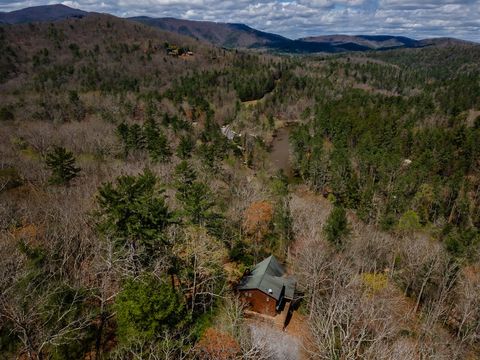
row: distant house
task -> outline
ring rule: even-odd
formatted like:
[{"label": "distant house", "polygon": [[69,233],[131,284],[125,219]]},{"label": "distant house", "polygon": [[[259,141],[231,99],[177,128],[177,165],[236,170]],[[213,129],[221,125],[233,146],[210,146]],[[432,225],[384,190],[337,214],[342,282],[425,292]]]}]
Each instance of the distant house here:
[{"label": "distant house", "polygon": [[247,269],[238,286],[237,290],[244,301],[249,304],[252,310],[259,313],[273,316],[282,311],[287,303],[293,301],[296,285],[296,281],[293,277],[287,276],[284,268],[273,255],[258,263],[251,271]]},{"label": "distant house", "polygon": [[221,127],[221,131],[224,136],[228,138],[227,139],[231,141],[232,140],[236,137],[239,136],[241,136],[231,129],[229,125],[226,125]]}]

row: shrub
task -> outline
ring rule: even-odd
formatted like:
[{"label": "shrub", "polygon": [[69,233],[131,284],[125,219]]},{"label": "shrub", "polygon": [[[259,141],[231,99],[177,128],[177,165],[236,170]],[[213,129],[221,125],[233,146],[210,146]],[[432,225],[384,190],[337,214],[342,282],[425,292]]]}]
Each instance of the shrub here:
[{"label": "shrub", "polygon": [[10,109],[6,107],[2,107],[1,109],[0,107],[0,121],[10,121],[14,120],[14,115],[13,113]]},{"label": "shrub", "polygon": [[5,167],[7,168],[0,169],[0,192],[5,189],[8,190],[19,186],[23,183],[22,182],[21,178],[16,169],[17,168],[11,167]]},{"label": "shrub", "polygon": [[412,231],[417,230],[421,228],[420,219],[419,215],[414,211],[412,210],[408,210],[403,214],[399,220],[398,227],[400,230],[405,231]]}]

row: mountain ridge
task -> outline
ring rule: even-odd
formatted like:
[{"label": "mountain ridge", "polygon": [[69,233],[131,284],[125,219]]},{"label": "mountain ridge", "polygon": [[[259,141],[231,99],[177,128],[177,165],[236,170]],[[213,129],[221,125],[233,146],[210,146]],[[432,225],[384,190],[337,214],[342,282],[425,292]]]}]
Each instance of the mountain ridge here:
[{"label": "mountain ridge", "polygon": [[91,13],[78,9],[72,8],[62,4],[56,4],[52,5],[44,5],[29,7],[9,12],[0,12],[0,23],[7,24],[19,24],[33,22],[46,22],[63,20],[69,18],[80,18],[86,16]]},{"label": "mountain ridge", "polygon": [[[220,47],[234,49],[252,49],[284,53],[297,53],[304,54],[325,52],[332,53],[355,51],[371,51],[407,48],[418,48],[428,46],[436,46],[462,44],[476,44],[468,41],[452,38],[442,38],[422,39],[418,40],[403,36],[385,35],[345,35],[341,34],[312,36],[296,39],[291,39],[280,35],[259,30],[242,23],[232,23],[179,19],[171,17],[165,17],[157,18],[145,16],[136,16],[123,19],[137,22],[164,30],[188,36]],[[0,24],[19,24],[33,22],[48,22],[59,21],[71,18],[81,18],[95,13],[73,8],[61,4],[30,7],[10,12],[0,12]]]},{"label": "mountain ridge", "polygon": [[291,40],[278,35],[257,30],[245,24],[235,23],[228,23],[205,21],[197,21],[178,19],[172,17],[156,18],[143,16],[139,17],[131,17],[126,19],[136,21],[151,26],[157,27],[163,30],[170,31],[185,35],[209,42],[217,46],[226,47],[251,47],[255,45],[287,41]]}]

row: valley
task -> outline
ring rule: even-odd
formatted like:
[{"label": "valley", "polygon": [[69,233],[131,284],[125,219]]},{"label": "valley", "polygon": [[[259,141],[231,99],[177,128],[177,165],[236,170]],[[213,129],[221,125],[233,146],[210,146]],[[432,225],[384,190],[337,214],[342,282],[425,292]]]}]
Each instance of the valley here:
[{"label": "valley", "polygon": [[[0,359],[251,359],[478,359],[480,355],[480,44],[450,39],[419,41],[401,37],[335,35],[293,40],[258,31],[241,24],[197,22],[168,18],[125,18],[58,7],[0,14],[0,249]],[[257,287],[271,315],[253,314],[252,304],[241,299],[239,285],[255,266],[273,255],[296,284],[287,302],[295,310],[286,329],[281,307],[288,283],[275,279],[265,288]]]}]

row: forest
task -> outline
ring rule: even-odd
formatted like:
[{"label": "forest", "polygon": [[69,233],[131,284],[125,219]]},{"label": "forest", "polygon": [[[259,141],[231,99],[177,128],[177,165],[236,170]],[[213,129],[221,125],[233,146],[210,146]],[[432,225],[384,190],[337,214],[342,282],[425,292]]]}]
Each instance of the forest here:
[{"label": "forest", "polygon": [[[480,53],[480,46],[469,43],[432,45],[425,48],[302,56],[225,49],[127,20],[98,14],[54,23],[0,25],[0,333],[0,359],[267,359],[478,359],[480,355]],[[273,253],[297,279],[299,305],[286,332],[275,331],[250,319],[234,288],[246,270]],[[271,155],[279,130],[287,128],[289,133],[289,169],[273,166]],[[192,53],[171,55],[172,46]],[[225,136],[226,125],[236,136]]]}]

